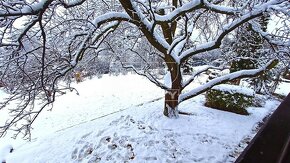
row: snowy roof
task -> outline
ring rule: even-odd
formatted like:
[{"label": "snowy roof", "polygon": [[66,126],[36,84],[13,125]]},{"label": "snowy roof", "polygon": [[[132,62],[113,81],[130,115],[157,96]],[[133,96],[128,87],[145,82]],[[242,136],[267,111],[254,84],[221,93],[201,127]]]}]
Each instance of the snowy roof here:
[{"label": "snowy roof", "polygon": [[232,94],[236,93],[243,94],[249,96],[254,96],[254,91],[253,89],[240,86],[236,85],[224,84],[219,84],[221,85],[217,85],[211,88],[215,90],[230,92],[228,93]]}]

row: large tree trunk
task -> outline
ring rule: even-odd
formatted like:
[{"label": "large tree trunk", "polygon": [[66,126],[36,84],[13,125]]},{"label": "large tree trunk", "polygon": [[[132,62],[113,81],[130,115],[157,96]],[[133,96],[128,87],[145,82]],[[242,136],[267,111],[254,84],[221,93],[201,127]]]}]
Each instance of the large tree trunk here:
[{"label": "large tree trunk", "polygon": [[[172,86],[171,84],[171,89],[166,91],[165,96],[164,110],[163,113],[166,116],[170,118],[177,118],[178,116],[178,106],[179,102],[178,99],[181,92],[181,86],[182,80],[180,68],[180,64],[178,64],[170,54],[165,54],[165,61],[170,72],[171,80]],[[162,23],[161,26],[163,33],[164,37],[165,37],[167,42],[171,45],[174,36],[176,31],[177,24],[176,20],[171,23]],[[172,4],[176,9],[178,5],[178,0],[172,0]],[[161,9],[161,15],[165,15],[165,11]]]},{"label": "large tree trunk", "polygon": [[181,92],[181,87],[182,79],[180,69],[180,65],[177,63],[171,62],[167,62],[167,66],[168,66],[170,72],[171,82],[171,89],[167,90],[165,94],[165,98],[164,109],[163,114],[168,117],[171,118],[177,118],[178,116],[178,106],[179,102],[178,99]]}]

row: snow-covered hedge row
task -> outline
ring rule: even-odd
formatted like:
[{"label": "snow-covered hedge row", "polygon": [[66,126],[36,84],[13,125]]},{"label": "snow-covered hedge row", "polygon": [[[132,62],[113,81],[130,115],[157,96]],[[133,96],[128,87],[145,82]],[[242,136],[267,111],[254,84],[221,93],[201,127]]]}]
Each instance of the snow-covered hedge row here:
[{"label": "snow-covered hedge row", "polygon": [[222,110],[227,111],[233,112],[239,114],[248,115],[248,113],[246,109],[245,108],[253,104],[254,95],[254,91],[251,89],[234,85],[222,84],[214,87],[208,91],[207,90],[206,99],[206,106]]}]

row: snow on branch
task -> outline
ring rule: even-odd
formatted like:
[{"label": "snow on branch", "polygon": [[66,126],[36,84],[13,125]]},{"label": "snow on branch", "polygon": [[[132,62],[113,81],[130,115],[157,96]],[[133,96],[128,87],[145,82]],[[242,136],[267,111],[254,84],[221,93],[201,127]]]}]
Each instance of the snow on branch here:
[{"label": "snow on branch", "polygon": [[161,15],[155,14],[155,21],[160,22],[171,22],[178,17],[188,12],[201,8],[202,4],[201,0],[193,0],[185,4],[180,7],[176,8],[175,10],[170,13],[165,15]]},{"label": "snow on branch", "polygon": [[[264,32],[257,24],[253,22],[249,22],[252,26],[253,27],[252,30],[253,30],[261,35],[265,40],[272,45],[277,46],[286,47],[290,47],[290,43],[289,34],[287,35],[285,32],[284,35],[279,37],[283,37],[286,39],[282,40],[278,40],[271,36],[273,36],[273,35],[267,32]],[[290,27],[289,28],[290,30]]]},{"label": "snow on branch", "polygon": [[24,3],[22,5],[23,7],[21,8],[17,7],[13,7],[16,5],[12,4],[7,4],[4,2],[2,3],[6,4],[6,6],[2,5],[5,7],[5,10],[0,8],[0,17],[15,16],[35,15],[46,9],[53,1],[54,0],[42,0],[37,3],[30,4]]},{"label": "snow on branch", "polygon": [[131,17],[131,23],[135,24],[143,32],[145,36],[152,45],[161,52],[166,53],[167,49],[169,48],[169,44],[166,41],[164,37],[160,36],[160,35],[155,29],[154,31],[154,26],[152,22],[147,18],[139,8],[137,3],[132,2],[129,0],[120,0],[120,2],[129,16]]},{"label": "snow on branch", "polygon": [[282,0],[273,0],[266,3],[256,6],[254,10],[250,11],[243,15],[239,18],[225,25],[224,26],[222,32],[217,36],[215,40],[198,45],[187,50],[180,54],[179,58],[181,61],[182,62],[188,58],[188,57],[204,52],[219,48],[224,37],[232,31],[238,27],[242,24],[249,21],[250,20],[255,18],[261,16],[262,13],[266,11],[271,7],[274,5],[277,5],[283,2]]},{"label": "snow on branch", "polygon": [[145,77],[151,82],[162,89],[167,90],[171,89],[166,85],[157,80],[156,77],[155,77],[148,71],[144,70],[144,73],[139,71],[134,67],[136,66],[130,65],[126,65],[122,62],[120,61],[121,64],[123,68],[127,69],[131,69],[132,70],[137,74],[141,76],[144,76]]},{"label": "snow on branch", "polygon": [[220,13],[229,15],[233,15],[238,13],[241,9],[240,8],[236,8],[232,7],[224,6],[213,4],[209,2],[206,0],[203,1],[203,2],[205,6],[205,8],[207,8],[211,10],[212,11],[217,12],[215,13]]},{"label": "snow on branch", "polygon": [[[78,48],[72,55],[74,57],[72,61],[70,61],[70,65],[60,72],[61,76],[63,76],[70,70],[76,66],[77,64],[82,58],[84,54],[87,49],[93,47],[91,46],[99,47],[100,45],[109,33],[113,31],[112,30],[116,29],[116,27],[120,24],[117,22],[113,22],[103,27],[105,28],[101,31],[101,33],[97,34],[94,36],[95,31],[96,33],[96,29],[92,29],[87,35]],[[104,36],[103,38],[101,37]],[[98,45],[95,45],[96,44]]]},{"label": "snow on branch", "polygon": [[63,0],[60,1],[62,5],[66,8],[74,7],[75,6],[80,5],[86,1],[87,0],[74,0],[66,2]]},{"label": "snow on branch", "polygon": [[205,84],[194,89],[186,93],[180,95],[179,100],[179,102],[182,102],[195,96],[204,92],[208,90],[214,86],[229,81],[240,78],[253,77],[254,77],[261,74],[266,71],[273,68],[274,67],[278,64],[278,60],[275,59],[270,61],[264,66],[261,67],[257,69],[246,70],[242,70],[225,75],[211,80]]},{"label": "snow on branch", "polygon": [[7,3],[5,2],[1,2],[1,6],[2,4],[5,9],[1,9],[0,7],[0,17],[13,16],[20,16],[31,15],[35,15],[48,8],[48,6],[52,4],[56,6],[57,5],[61,5],[65,8],[69,8],[77,6],[82,4],[87,0],[71,0],[73,1],[60,0],[59,2],[52,0],[40,0],[39,2],[30,4],[27,2],[11,2]]},{"label": "snow on branch", "polygon": [[183,89],[189,85],[192,81],[194,81],[195,78],[202,73],[210,69],[216,69],[221,70],[224,68],[220,67],[208,66],[204,66],[204,67],[200,69],[193,74],[192,74],[190,78],[182,83],[182,89]]},{"label": "snow on branch", "polygon": [[110,12],[105,14],[104,14],[97,17],[96,17],[92,23],[97,28],[99,28],[101,24],[107,23],[113,21],[126,21],[131,22],[131,18],[126,13],[122,12]]}]

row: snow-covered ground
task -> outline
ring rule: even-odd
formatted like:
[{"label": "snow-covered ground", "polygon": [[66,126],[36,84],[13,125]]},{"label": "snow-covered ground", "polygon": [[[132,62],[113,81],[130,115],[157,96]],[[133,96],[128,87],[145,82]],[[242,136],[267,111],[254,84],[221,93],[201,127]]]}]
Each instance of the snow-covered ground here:
[{"label": "snow-covered ground", "polygon": [[[29,162],[108,162],[123,162],[127,161],[138,162],[203,162],[207,163],[214,162],[231,162],[236,158],[230,157],[237,149],[242,140],[246,138],[251,137],[255,134],[255,128],[258,122],[275,109],[279,105],[278,101],[267,100],[264,107],[251,107],[247,109],[251,113],[249,117],[208,108],[203,106],[205,100],[203,95],[197,97],[180,105],[180,110],[193,113],[189,116],[181,115],[179,119],[168,119],[162,115],[163,106],[164,100],[159,98],[164,96],[164,92],[144,78],[136,75],[126,75],[124,76],[105,76],[100,79],[92,79],[75,85],[80,94],[72,93],[68,93],[57,100],[52,111],[46,112],[39,117],[34,126],[32,142],[25,143],[19,139],[13,140],[8,137],[0,138],[0,160],[5,159],[8,163]],[[11,153],[7,152],[11,144],[15,150]],[[0,98],[6,95],[1,91]]]},{"label": "snow-covered ground", "polygon": [[288,83],[285,83],[279,84],[275,92],[275,93],[279,94],[283,96],[287,96],[289,94],[290,90],[290,83],[286,82]]},{"label": "snow-covered ground", "polygon": [[[32,138],[35,139],[64,128],[70,127],[90,120],[96,118],[121,110],[126,109],[132,106],[140,104],[144,102],[149,101],[164,95],[164,91],[159,89],[153,84],[147,80],[136,75],[114,76],[105,75],[100,79],[96,78],[77,84],[72,84],[78,91],[79,95],[75,92],[68,92],[64,95],[57,98],[52,111],[44,111],[37,120],[33,127],[34,128]],[[6,118],[7,112],[0,110],[0,123],[3,124]],[[0,90],[0,100],[7,96],[2,90]],[[0,139],[0,147],[3,143],[3,139]]]}]

